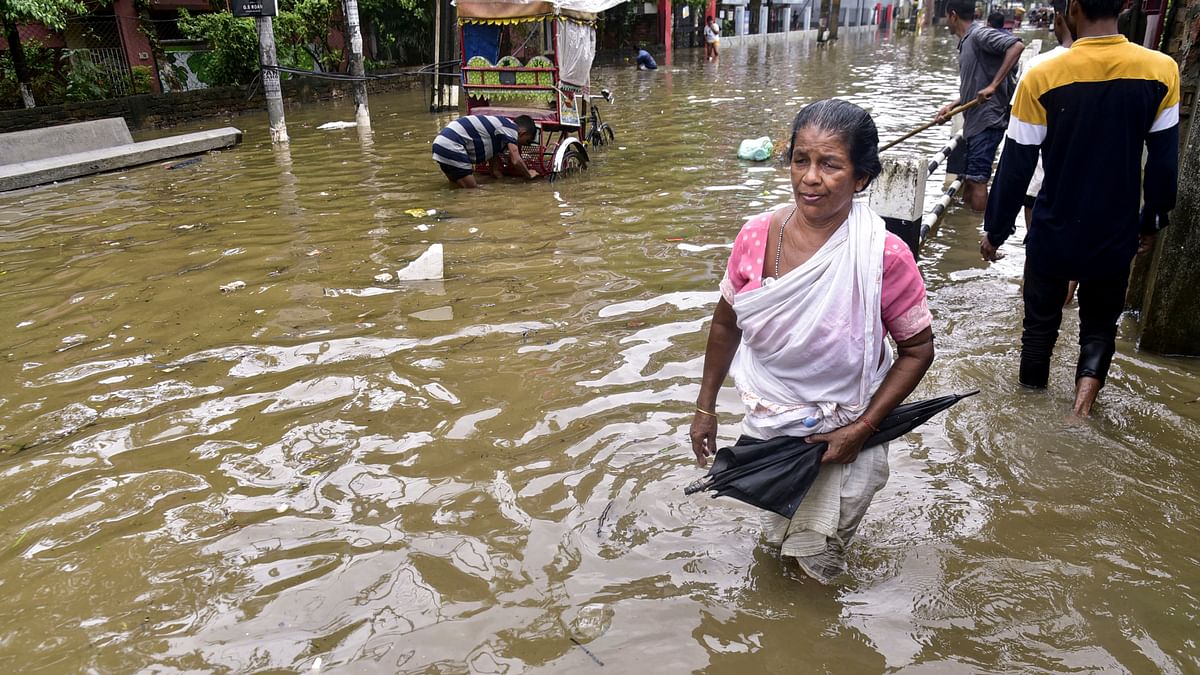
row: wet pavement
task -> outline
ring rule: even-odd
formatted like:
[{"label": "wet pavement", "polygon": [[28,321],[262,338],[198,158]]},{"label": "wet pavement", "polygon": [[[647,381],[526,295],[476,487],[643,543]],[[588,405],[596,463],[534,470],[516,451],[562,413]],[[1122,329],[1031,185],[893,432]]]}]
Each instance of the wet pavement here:
[{"label": "wet pavement", "polygon": [[[984,391],[891,446],[892,476],[859,530],[847,577],[831,588],[805,580],[761,542],[757,513],[731,502],[682,495],[698,474],[687,443],[708,321],[731,238],[746,217],[788,200],[786,171],[734,158],[739,140],[764,135],[781,140],[799,104],[828,96],[848,97],[873,111],[885,141],[928,119],[957,90],[952,37],[915,37],[851,35],[820,51],[812,41],[725,49],[717,66],[688,51],[656,73],[597,67],[593,80],[618,96],[603,112],[619,135],[581,177],[552,184],[505,180],[470,194],[450,189],[429,158],[429,141],[452,116],[430,116],[416,93],[372,97],[373,130],[316,131],[316,125],[352,116],[347,102],[288,110],[290,148],[271,148],[264,116],[239,117],[245,144],[175,171],[153,166],[0,196],[0,393],[0,587],[8,608],[0,622],[0,668],[10,672],[556,672],[1198,672],[1200,362],[1138,353],[1133,321],[1124,323],[1111,378],[1092,420],[1070,419],[1075,319],[1067,318],[1048,392],[1024,392],[1014,384],[1019,344],[1021,250],[992,267],[978,261],[978,217],[955,210],[922,252],[939,354],[917,397],[975,389]],[[401,267],[436,241],[445,245],[446,280],[402,285],[373,278]],[[721,396],[722,439],[735,439],[738,400],[730,389]],[[932,153],[946,141],[945,129],[919,136],[904,147]]]}]

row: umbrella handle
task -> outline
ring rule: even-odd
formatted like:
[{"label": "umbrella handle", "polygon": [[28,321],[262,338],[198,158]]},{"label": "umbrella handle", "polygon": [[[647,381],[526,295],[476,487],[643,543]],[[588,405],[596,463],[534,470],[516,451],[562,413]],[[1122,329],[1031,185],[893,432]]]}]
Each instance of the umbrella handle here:
[{"label": "umbrella handle", "polygon": [[697,480],[688,485],[684,489],[684,495],[691,495],[703,491],[708,488],[711,483],[708,476]]}]

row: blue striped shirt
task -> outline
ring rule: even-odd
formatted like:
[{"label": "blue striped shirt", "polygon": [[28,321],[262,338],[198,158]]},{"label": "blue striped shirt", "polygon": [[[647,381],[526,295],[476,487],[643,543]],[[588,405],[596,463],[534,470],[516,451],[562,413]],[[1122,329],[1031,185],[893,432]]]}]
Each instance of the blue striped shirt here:
[{"label": "blue striped shirt", "polygon": [[475,164],[485,162],[505,150],[508,144],[517,144],[518,128],[514,120],[504,117],[485,115],[469,115],[452,122],[440,132],[433,142],[433,159],[439,163],[467,170],[472,170]]}]

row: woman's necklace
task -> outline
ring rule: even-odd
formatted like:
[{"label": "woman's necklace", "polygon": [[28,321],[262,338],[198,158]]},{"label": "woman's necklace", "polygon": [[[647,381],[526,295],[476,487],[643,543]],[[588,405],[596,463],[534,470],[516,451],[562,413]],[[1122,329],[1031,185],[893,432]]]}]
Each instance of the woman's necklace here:
[{"label": "woman's necklace", "polygon": [[784,239],[784,231],[786,226],[794,215],[796,211],[796,206],[792,210],[782,224],[781,224],[778,237],[777,248],[774,264],[774,276],[777,280],[780,276],[780,270],[781,256]]}]

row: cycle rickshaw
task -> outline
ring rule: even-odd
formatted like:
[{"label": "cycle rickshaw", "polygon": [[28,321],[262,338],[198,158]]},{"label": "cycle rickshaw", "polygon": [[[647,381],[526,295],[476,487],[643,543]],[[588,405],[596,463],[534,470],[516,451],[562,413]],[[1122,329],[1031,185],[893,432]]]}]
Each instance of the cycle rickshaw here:
[{"label": "cycle rickshaw", "polygon": [[[590,70],[595,54],[597,14],[625,0],[457,0],[460,36],[462,81],[468,114],[493,115],[514,118],[524,114],[532,118],[540,131],[534,143],[521,149],[523,161],[532,169],[553,179],[585,169],[589,160],[588,149],[610,144],[616,135],[611,127],[603,122],[594,103],[598,99],[613,100],[607,89],[595,96],[590,93]],[[476,171],[486,174],[488,167],[480,164]]]}]

